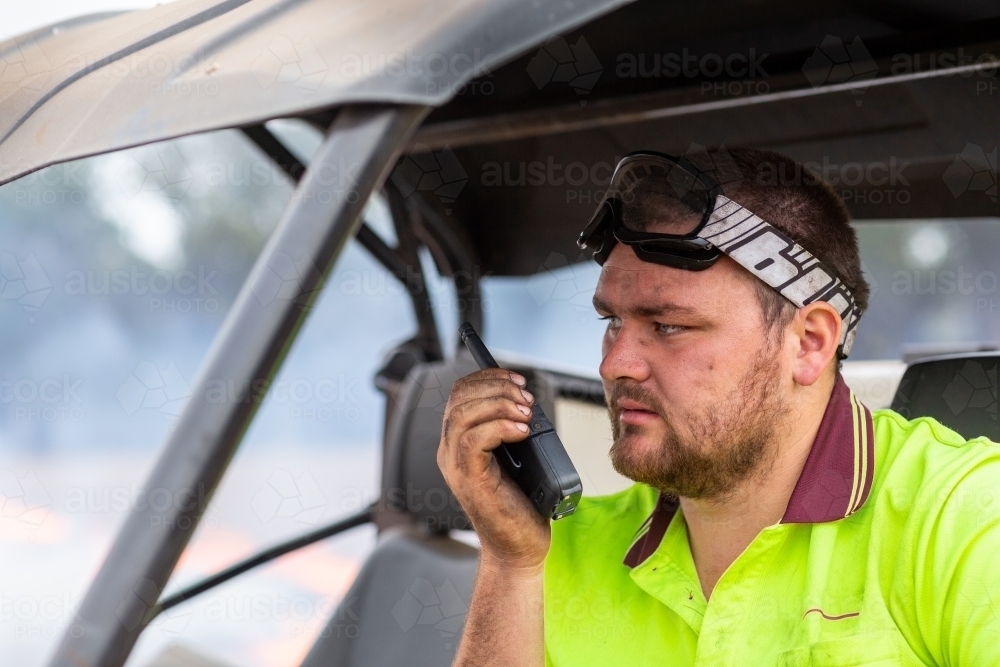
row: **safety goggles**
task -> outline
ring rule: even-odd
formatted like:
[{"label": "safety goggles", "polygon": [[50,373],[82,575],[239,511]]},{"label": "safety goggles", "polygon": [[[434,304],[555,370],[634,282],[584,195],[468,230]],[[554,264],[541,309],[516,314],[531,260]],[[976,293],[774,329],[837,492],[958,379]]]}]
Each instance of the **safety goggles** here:
[{"label": "safety goggles", "polygon": [[850,291],[836,275],[814,256],[785,234],[725,195],[713,171],[731,178],[735,166],[713,162],[705,151],[698,159],[681,158],[650,152],[637,152],[625,156],[617,165],[604,200],[577,241],[578,247],[592,252],[595,260],[602,266],[615,245],[620,242],[630,246],[640,260],[686,270],[696,271],[710,268],[724,253],[800,308],[817,300],[827,302],[839,312],[843,323],[839,352],[842,359],[847,357],[854,340],[861,314]]}]

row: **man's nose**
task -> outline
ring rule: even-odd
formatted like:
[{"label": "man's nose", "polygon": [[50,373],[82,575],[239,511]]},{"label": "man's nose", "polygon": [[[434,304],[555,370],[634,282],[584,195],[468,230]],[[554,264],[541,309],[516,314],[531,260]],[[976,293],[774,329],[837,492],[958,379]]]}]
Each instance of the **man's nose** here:
[{"label": "man's nose", "polygon": [[606,335],[604,342],[604,354],[599,369],[602,379],[609,382],[627,377],[641,383],[650,377],[650,367],[646,357],[649,348],[643,341],[640,333],[633,327],[626,324],[620,328],[614,336]]}]

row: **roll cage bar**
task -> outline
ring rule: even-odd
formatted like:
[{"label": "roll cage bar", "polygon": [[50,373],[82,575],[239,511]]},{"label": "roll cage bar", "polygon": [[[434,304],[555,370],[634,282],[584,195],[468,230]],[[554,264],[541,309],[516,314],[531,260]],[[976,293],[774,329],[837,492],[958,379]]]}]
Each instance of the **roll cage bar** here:
[{"label": "roll cage bar", "polygon": [[[364,105],[344,108],[333,116],[322,144],[307,167],[261,124],[243,129],[244,134],[297,184],[281,220],[254,264],[209,351],[189,401],[145,485],[167,489],[178,498],[197,488],[199,497],[210,498],[347,241],[352,236],[407,288],[417,321],[417,335],[399,346],[375,379],[383,389],[403,379],[413,363],[443,359],[442,348],[417,248],[428,246],[439,267],[453,279],[460,302],[460,315],[482,327],[480,289],[471,251],[420,196],[404,197],[387,177],[402,148],[430,109],[423,106]],[[178,503],[160,511],[150,507],[129,515],[49,664],[53,667],[85,664],[118,667],[124,663],[143,629],[161,612],[282,555],[375,519],[376,504],[331,524],[268,549],[165,598],[161,594],[205,509],[204,503]],[[396,248],[388,246],[361,218],[370,194],[384,185],[398,239]],[[331,199],[322,174],[324,167],[344,159],[360,165],[352,189]],[[221,403],[204,400],[206,384],[219,377],[253,389],[239,400]]]}]

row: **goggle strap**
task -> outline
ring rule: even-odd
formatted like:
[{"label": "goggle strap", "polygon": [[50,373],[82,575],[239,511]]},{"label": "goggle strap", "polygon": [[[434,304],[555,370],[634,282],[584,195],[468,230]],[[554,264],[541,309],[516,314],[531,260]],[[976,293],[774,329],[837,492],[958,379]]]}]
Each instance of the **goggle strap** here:
[{"label": "goggle strap", "polygon": [[785,234],[739,204],[720,194],[717,198],[715,208],[699,236],[711,242],[728,256],[800,308],[815,301],[829,302],[840,314],[843,324],[840,346],[840,355],[847,357],[853,344],[861,314],[851,293],[845,284],[817,258]]}]

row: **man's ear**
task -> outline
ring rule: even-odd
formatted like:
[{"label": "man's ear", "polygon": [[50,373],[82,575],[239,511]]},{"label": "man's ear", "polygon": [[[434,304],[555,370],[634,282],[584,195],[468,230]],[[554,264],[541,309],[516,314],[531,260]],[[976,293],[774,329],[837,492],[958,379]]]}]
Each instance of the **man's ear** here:
[{"label": "man's ear", "polygon": [[798,385],[807,386],[814,384],[837,359],[837,351],[839,346],[842,324],[839,313],[827,302],[817,301],[800,308],[790,326],[792,335],[797,349],[793,365],[793,378]]}]

